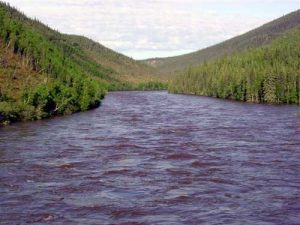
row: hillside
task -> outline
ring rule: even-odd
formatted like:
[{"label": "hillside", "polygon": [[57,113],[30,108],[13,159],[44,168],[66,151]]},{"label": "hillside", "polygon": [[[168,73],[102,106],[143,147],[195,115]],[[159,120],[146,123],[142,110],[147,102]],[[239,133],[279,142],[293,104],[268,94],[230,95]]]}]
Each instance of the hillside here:
[{"label": "hillside", "polygon": [[73,44],[73,46],[78,46],[83,50],[86,55],[90,57],[90,60],[94,61],[108,68],[113,68],[116,74],[119,74],[119,79],[123,81],[127,81],[132,83],[136,83],[143,82],[146,80],[164,79],[160,75],[157,70],[152,67],[121,54],[113,51],[110,49],[94,41],[84,37],[76,35],[64,35],[64,38]]},{"label": "hillside", "polygon": [[286,32],[300,25],[300,10],[298,10],[289,14],[264,25],[258,28],[244,34],[223,42],[219,44],[192,53],[179,56],[164,58],[156,58],[144,60],[142,61],[158,69],[162,72],[171,73],[185,69],[188,65],[196,65],[202,63],[202,62],[211,60],[225,55],[229,55],[235,52],[240,52],[249,48],[254,48],[262,46],[269,43],[277,37]]},{"label": "hillside", "polygon": [[85,37],[62,34],[35,20],[29,18],[8,5],[0,2],[0,124],[20,120],[39,119],[52,116],[86,110],[98,106],[105,93],[109,90],[138,89],[160,89],[165,86],[160,82],[162,80],[158,73],[152,68],[123,55],[115,52]]},{"label": "hillside", "polygon": [[247,50],[241,53],[236,53],[230,56],[225,56],[209,62],[200,64],[199,66],[189,68],[185,71],[175,77],[170,88],[170,92],[210,96],[221,98],[252,102],[278,104],[282,103],[293,104],[300,104],[300,26],[282,35],[265,46]]}]

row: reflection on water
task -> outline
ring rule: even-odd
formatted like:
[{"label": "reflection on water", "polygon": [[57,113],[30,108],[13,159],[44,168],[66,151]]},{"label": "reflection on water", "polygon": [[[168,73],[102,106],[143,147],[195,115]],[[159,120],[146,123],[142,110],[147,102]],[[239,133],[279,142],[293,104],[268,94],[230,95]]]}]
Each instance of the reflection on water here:
[{"label": "reflection on water", "polygon": [[171,95],[164,92],[115,92],[108,95],[99,109],[70,116],[35,122],[14,124],[0,129],[0,212],[1,224],[168,224],[300,224],[300,118],[296,116],[300,107],[292,106],[277,106],[250,104],[219,100],[211,98],[175,95]]}]

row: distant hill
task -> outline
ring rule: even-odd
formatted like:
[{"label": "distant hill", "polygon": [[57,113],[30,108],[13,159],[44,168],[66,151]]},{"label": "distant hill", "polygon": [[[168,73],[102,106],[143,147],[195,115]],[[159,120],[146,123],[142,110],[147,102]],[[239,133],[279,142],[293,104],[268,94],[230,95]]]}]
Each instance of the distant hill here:
[{"label": "distant hill", "polygon": [[210,47],[191,53],[183,55],[173,57],[163,58],[155,58],[144,60],[142,61],[158,69],[162,72],[168,73],[182,70],[191,65],[191,66],[220,57],[220,56],[229,55],[235,52],[240,52],[247,49],[259,47],[267,44],[282,34],[300,25],[300,10],[291,13],[244,34]]},{"label": "distant hill", "polygon": [[98,106],[105,93],[109,90],[161,89],[166,86],[160,82],[164,80],[154,68],[111,50],[87,38],[81,36],[61,34],[36,20],[31,19],[5,3],[0,2],[0,124],[14,121],[39,119],[56,115],[81,111]]},{"label": "distant hill", "polygon": [[86,57],[88,57],[83,60],[89,60],[101,65],[106,68],[110,68],[115,76],[113,77],[118,80],[135,84],[142,82],[153,80],[163,80],[163,78],[159,72],[154,68],[144,63],[135,60],[122,54],[116,52],[92,40],[82,36],[74,35],[66,35],[62,35],[64,40],[70,43],[77,48],[80,48],[84,52]]}]

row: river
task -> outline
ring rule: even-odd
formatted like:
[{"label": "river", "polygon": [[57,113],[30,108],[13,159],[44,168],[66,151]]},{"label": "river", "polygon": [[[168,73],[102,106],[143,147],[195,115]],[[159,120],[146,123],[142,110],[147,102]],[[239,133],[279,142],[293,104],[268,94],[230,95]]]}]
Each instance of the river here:
[{"label": "river", "polygon": [[257,225],[286,224],[300,224],[300,117],[296,115],[300,110],[299,106],[278,106],[243,103],[212,98],[169,94],[165,92],[112,92],[107,95],[100,108],[87,112],[41,121],[14,124],[0,129],[0,224],[160,224],[253,224]]}]

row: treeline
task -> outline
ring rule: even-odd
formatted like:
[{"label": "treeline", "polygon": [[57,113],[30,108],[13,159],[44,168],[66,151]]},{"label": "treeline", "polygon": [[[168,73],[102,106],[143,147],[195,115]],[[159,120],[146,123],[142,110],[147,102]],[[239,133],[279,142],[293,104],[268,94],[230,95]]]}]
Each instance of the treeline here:
[{"label": "treeline", "polygon": [[3,94],[0,97],[0,123],[8,123],[23,120],[36,120],[46,118],[57,115],[69,114],[75,112],[82,111],[99,106],[100,104],[100,100],[104,97],[104,93],[99,92],[101,89],[98,84],[89,80],[80,80],[71,87],[59,81],[50,81],[49,83],[40,85],[31,90],[25,90],[22,95],[21,99],[17,101]]},{"label": "treeline", "polygon": [[168,88],[168,84],[167,82],[157,81],[150,81],[146,82],[134,83],[127,82],[123,82],[111,83],[109,87],[109,91],[148,91],[163,90],[167,90]]},{"label": "treeline", "polygon": [[252,102],[280,104],[278,103],[296,104],[300,104],[300,28],[297,28],[292,31],[285,34],[268,45],[267,46],[248,50],[242,53],[238,53],[231,56],[223,57],[210,62],[205,62],[195,67],[191,67],[182,73],[177,75],[169,87],[170,92],[210,96],[221,98]]}]

